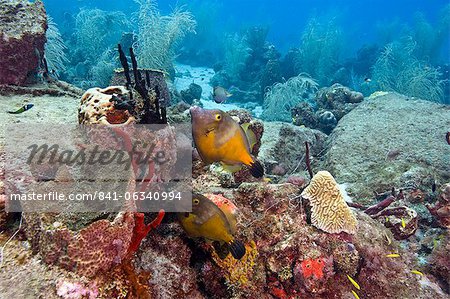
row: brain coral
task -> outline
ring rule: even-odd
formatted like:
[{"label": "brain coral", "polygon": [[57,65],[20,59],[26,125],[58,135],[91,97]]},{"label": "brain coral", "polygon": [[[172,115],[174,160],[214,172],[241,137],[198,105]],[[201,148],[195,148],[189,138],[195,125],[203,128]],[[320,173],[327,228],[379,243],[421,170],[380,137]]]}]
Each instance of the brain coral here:
[{"label": "brain coral", "polygon": [[347,205],[341,192],[336,182],[330,173],[326,171],[319,171],[312,179],[310,185],[301,193],[302,197],[307,199],[310,201],[311,209],[311,221],[314,226],[328,233],[335,233],[346,232],[351,234],[355,233],[357,226],[357,222],[355,217],[350,209]]}]

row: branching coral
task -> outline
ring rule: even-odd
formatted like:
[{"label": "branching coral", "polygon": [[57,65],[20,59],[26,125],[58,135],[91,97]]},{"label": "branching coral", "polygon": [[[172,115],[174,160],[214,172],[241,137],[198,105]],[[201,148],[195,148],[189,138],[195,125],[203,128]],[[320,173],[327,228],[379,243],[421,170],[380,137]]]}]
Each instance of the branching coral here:
[{"label": "branching coral", "polygon": [[413,54],[416,48],[417,44],[411,37],[407,37],[398,42],[391,43],[387,45],[378,58],[373,68],[373,79],[381,89],[389,91],[395,91],[410,96],[414,96],[423,99],[436,102],[442,102],[444,93],[443,90],[443,80],[441,80],[441,74],[438,69],[430,65],[423,61],[418,60]]},{"label": "branching coral", "polygon": [[156,1],[152,0],[135,0],[140,6],[137,14],[137,18],[139,29],[137,40],[135,46],[138,62],[142,67],[166,70],[171,70],[173,62],[176,56],[176,48],[186,35],[195,32],[196,22],[193,16],[190,12],[186,11],[181,8],[176,8],[169,16],[162,16],[158,10]]},{"label": "branching coral", "polygon": [[55,70],[53,71],[59,72],[64,71],[65,67],[69,61],[67,57],[65,52],[67,48],[59,31],[57,25],[49,15],[47,18],[48,28],[46,32],[47,43],[45,45],[45,56],[47,61],[48,67],[50,71]]},{"label": "branching coral", "polygon": [[303,73],[295,77],[291,78],[286,83],[278,83],[273,86],[265,93],[264,102],[264,111],[261,118],[272,121],[291,121],[291,109],[301,102],[308,100],[310,95],[314,94],[318,89],[318,83],[307,74]]}]

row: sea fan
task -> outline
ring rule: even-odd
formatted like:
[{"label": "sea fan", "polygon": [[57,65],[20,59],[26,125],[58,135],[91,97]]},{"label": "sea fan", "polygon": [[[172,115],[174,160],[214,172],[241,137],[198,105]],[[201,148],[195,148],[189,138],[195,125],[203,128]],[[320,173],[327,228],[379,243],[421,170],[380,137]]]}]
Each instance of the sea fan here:
[{"label": "sea fan", "polygon": [[278,83],[273,86],[265,93],[264,102],[264,110],[262,116],[263,119],[271,121],[291,121],[291,109],[299,103],[308,100],[310,96],[318,90],[318,83],[306,73],[302,73],[297,76],[290,78],[286,83]]},{"label": "sea fan", "polygon": [[374,80],[380,89],[388,91],[395,91],[406,95],[420,98],[426,100],[437,102],[442,102],[444,97],[443,86],[444,82],[441,78],[442,75],[438,69],[425,62],[418,59],[414,56],[416,46],[416,42],[411,37],[407,37],[398,42],[390,43],[385,48],[380,55],[375,64],[372,71]]},{"label": "sea fan", "polygon": [[48,24],[48,28],[46,34],[47,41],[45,45],[45,55],[48,66],[48,68],[50,71],[54,70],[57,74],[65,69],[66,64],[69,62],[65,52],[67,48],[56,24],[49,15],[47,19]]},{"label": "sea fan", "polygon": [[308,23],[302,35],[302,40],[296,66],[297,71],[302,72],[306,72],[318,80],[321,85],[326,85],[330,84],[331,78],[337,69],[337,66],[342,47],[342,39],[343,37],[340,28],[337,26],[335,18],[324,24],[319,22],[313,17]]},{"label": "sea fan", "polygon": [[162,69],[167,71],[172,68],[172,64],[176,56],[176,49],[179,44],[188,33],[195,33],[196,21],[191,13],[180,8],[176,8],[170,15],[166,16],[160,15],[156,2],[152,0],[134,0],[140,6],[137,15],[137,19],[139,30],[136,43],[134,46],[136,52],[139,65],[146,68]]},{"label": "sea fan", "polygon": [[128,32],[131,25],[126,16],[123,12],[109,12],[98,9],[83,9],[76,15],[75,31],[75,35],[77,42],[77,49],[94,65],[97,61],[99,56],[105,51],[116,45],[119,41],[123,32]]}]

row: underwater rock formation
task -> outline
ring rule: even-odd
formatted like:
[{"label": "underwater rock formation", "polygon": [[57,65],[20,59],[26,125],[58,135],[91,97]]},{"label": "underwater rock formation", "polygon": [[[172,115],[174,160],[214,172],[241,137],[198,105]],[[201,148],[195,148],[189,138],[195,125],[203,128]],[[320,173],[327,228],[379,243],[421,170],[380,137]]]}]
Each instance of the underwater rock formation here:
[{"label": "underwater rock formation", "polygon": [[12,1],[6,0],[0,0],[0,62],[0,84],[24,85],[29,78],[31,82],[37,78],[31,78],[37,75],[38,69],[43,66],[42,61],[44,54],[44,46],[46,42],[47,19],[43,1],[31,2],[24,0],[16,0]]},{"label": "underwater rock formation", "polygon": [[191,105],[196,98],[198,100],[201,99],[202,92],[202,88],[200,85],[193,83],[191,83],[188,89],[180,91],[181,97],[181,99],[185,102]]},{"label": "underwater rock formation", "polygon": [[36,214],[27,214],[27,228],[26,233],[31,243],[33,252],[40,253],[44,262],[48,264],[57,265],[66,269],[87,277],[93,277],[102,271],[108,271],[114,266],[120,264],[127,254],[133,233],[134,223],[134,218],[132,213],[124,213],[117,216],[113,221],[105,220],[100,220],[95,222],[76,232],[65,226],[64,218],[52,217],[53,216],[40,217]]},{"label": "underwater rock formation", "polygon": [[292,121],[294,124],[299,126],[303,125],[314,129],[318,129],[329,135],[336,126],[337,123],[344,115],[348,113],[357,106],[357,104],[363,101],[364,97],[362,93],[350,90],[349,88],[337,83],[329,87],[322,88],[316,92],[314,100],[315,106],[305,101],[299,103],[291,109]]},{"label": "underwater rock formation", "polygon": [[[292,173],[304,171],[305,151],[304,144],[306,140],[309,143],[312,157],[316,156],[323,150],[325,141],[327,137],[325,134],[319,131],[304,127],[298,127],[290,124],[279,122],[265,122],[265,132],[262,138],[262,144],[260,150],[260,158],[265,163],[268,173],[271,173],[273,168],[278,165],[284,168],[286,173],[292,174]],[[315,158],[312,163],[315,164]]]},{"label": "underwater rock formation", "polygon": [[[443,183],[450,181],[450,175],[448,165],[449,156],[443,153],[448,153],[448,145],[445,140],[446,128],[450,127],[450,111],[446,106],[419,100],[411,100],[404,96],[394,93],[383,93],[368,98],[343,118],[329,137],[326,150],[321,168],[329,170],[339,182],[348,184],[347,192],[361,203],[373,202],[373,192],[381,193],[394,187],[398,190],[410,187],[431,190],[434,181]],[[361,181],[361,175],[366,178]],[[437,188],[442,188],[438,183]]]}]

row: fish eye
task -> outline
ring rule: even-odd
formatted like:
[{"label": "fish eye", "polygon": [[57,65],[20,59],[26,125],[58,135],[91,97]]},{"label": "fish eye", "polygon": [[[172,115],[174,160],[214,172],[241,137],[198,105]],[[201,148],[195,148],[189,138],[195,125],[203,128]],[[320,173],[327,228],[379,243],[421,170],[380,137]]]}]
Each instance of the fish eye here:
[{"label": "fish eye", "polygon": [[220,114],[216,114],[215,117],[216,120],[219,121],[221,120],[222,116]]},{"label": "fish eye", "polygon": [[198,203],[199,205],[199,200],[198,199],[194,199],[193,202],[193,203],[197,205]]}]

